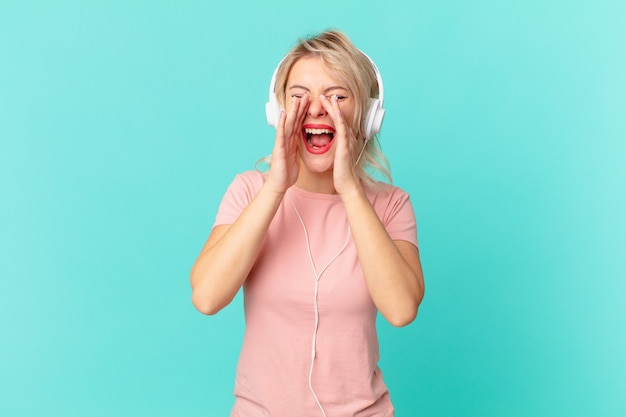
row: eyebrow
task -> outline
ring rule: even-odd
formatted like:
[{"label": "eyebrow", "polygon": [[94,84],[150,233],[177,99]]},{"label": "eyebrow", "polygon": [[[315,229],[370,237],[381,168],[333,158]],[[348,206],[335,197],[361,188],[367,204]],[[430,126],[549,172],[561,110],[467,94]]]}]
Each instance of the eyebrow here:
[{"label": "eyebrow", "polygon": [[[349,91],[346,87],[338,86],[333,86],[326,88],[323,92],[325,93],[332,90],[340,89],[345,91]],[[306,87],[298,84],[294,84],[288,88],[289,90],[294,89],[302,89],[307,91],[311,91]]]}]

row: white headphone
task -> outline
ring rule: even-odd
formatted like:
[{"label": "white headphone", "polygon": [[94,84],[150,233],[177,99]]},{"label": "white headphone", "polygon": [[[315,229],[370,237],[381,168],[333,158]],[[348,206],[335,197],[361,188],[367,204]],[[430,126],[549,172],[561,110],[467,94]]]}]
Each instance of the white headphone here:
[{"label": "white headphone", "polygon": [[[383,84],[381,75],[374,61],[366,54],[361,51],[367,58],[370,62],[374,70],[379,88],[379,98],[368,97],[367,108],[364,113],[364,135],[366,141],[370,139],[380,131],[385,113],[383,106],[384,94]],[[269,88],[269,100],[266,104],[266,115],[269,126],[277,127],[280,116],[282,110],[275,93],[276,76],[279,68],[285,58],[283,58],[274,71]]]}]

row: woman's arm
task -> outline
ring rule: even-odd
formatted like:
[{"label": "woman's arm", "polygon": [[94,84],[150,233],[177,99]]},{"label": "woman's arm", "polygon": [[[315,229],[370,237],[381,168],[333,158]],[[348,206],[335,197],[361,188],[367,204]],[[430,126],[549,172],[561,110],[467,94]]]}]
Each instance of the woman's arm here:
[{"label": "woman's arm", "polygon": [[336,147],[333,176],[335,188],[341,197],[345,208],[360,262],[371,297],[381,313],[392,325],[403,326],[413,322],[424,294],[424,281],[417,247],[408,242],[392,240],[367,197],[355,169],[355,158],[360,150],[353,133],[342,116],[336,95],[330,101],[321,97],[322,104],[334,121],[336,130]]},{"label": "woman's arm", "polygon": [[253,265],[268,228],[283,197],[280,193],[273,192],[265,183],[256,196],[232,225],[219,225],[214,228],[191,271],[192,301],[195,307],[204,314],[215,314],[231,302],[246,279]]},{"label": "woman's arm", "polygon": [[199,311],[205,314],[215,314],[231,302],[246,279],[255,261],[267,230],[288,188],[295,183],[298,175],[297,144],[300,138],[300,127],[307,108],[307,98],[293,101],[288,114],[282,114],[279,120],[270,169],[266,180],[258,193],[233,224],[216,226],[213,230],[192,269],[190,278],[192,289],[192,302]]},{"label": "woman's arm", "polygon": [[419,305],[423,298],[425,289],[421,265],[418,250],[413,244],[406,241],[393,241],[387,232],[371,204],[362,190],[358,190],[354,193],[342,197],[360,262],[370,294],[375,304],[383,316],[394,326],[404,326],[412,322],[416,317]]}]

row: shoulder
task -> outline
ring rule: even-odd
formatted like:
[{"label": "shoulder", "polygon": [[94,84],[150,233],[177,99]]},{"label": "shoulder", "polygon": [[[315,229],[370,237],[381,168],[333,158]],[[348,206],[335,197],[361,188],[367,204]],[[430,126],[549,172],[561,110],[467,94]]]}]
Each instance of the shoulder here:
[{"label": "shoulder", "polygon": [[380,182],[378,182],[373,186],[366,188],[366,193],[374,209],[377,213],[384,225],[388,224],[394,219],[403,218],[414,219],[414,212],[409,193],[397,186]]},{"label": "shoulder", "polygon": [[265,180],[265,174],[259,171],[255,170],[249,170],[240,173],[235,176],[234,182],[239,182],[243,184],[252,189],[256,188],[260,188],[263,184]]},{"label": "shoulder", "polygon": [[237,174],[230,184],[224,196],[223,201],[229,202],[233,205],[238,206],[246,206],[254,198],[261,188],[265,180],[264,174],[259,171],[251,170]]},{"label": "shoulder", "polygon": [[265,180],[265,174],[259,171],[253,170],[249,170],[237,174],[232,181],[228,189],[228,193],[242,195],[246,195],[252,197],[260,190]]},{"label": "shoulder", "polygon": [[221,201],[216,218],[215,225],[224,224],[232,224],[253,199],[261,188],[264,181],[264,176],[260,171],[246,171],[236,175],[229,186]]},{"label": "shoulder", "polygon": [[405,191],[399,187],[394,185],[382,182],[375,182],[374,184],[365,188],[366,193],[371,202],[380,201],[388,202],[402,200],[407,200],[410,198],[409,193]]},{"label": "shoulder", "polygon": [[375,188],[367,191],[373,207],[392,240],[397,241],[406,241],[418,247],[417,234],[417,223],[413,206],[410,199],[409,193],[396,186],[384,183],[377,183]]}]

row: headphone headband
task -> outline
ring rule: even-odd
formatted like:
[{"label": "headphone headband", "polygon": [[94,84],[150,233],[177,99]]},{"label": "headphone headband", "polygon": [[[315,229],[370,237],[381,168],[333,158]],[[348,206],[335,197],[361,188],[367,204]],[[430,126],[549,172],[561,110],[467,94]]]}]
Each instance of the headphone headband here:
[{"label": "headphone headband", "polygon": [[[379,93],[379,98],[369,97],[367,107],[364,112],[363,122],[364,126],[364,136],[367,141],[380,131],[382,124],[385,112],[383,108],[384,94],[384,88],[381,74],[373,60],[366,54],[363,51],[359,50],[369,61],[375,73],[378,85]],[[275,69],[273,73],[269,88],[269,100],[266,104],[266,115],[269,126],[277,127],[281,111],[281,108],[275,93],[276,78],[279,69],[286,57],[283,57]]]}]

